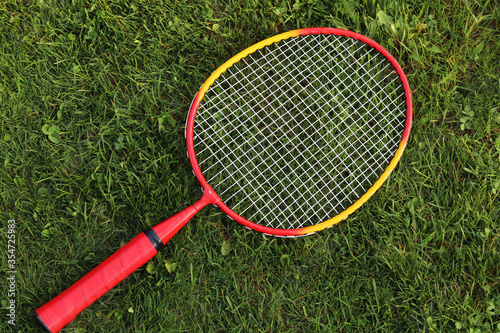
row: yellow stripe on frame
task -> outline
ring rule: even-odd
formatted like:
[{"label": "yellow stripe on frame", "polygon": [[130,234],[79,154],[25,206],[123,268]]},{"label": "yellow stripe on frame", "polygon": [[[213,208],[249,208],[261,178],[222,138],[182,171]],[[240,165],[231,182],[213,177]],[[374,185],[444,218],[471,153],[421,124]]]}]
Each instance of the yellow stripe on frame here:
[{"label": "yellow stripe on frame", "polygon": [[404,140],[400,142],[399,147],[390,163],[386,169],[376,182],[369,188],[365,194],[344,211],[332,218],[321,223],[312,226],[306,227],[301,229],[301,234],[307,234],[314,233],[329,227],[340,222],[346,218],[355,211],[363,204],[376,192],[389,176],[396,166],[401,157],[404,150],[407,142]]},{"label": "yellow stripe on frame", "polygon": [[294,30],[271,37],[251,46],[235,55],[214,71],[201,87],[198,93],[199,99],[197,100],[201,101],[205,93],[217,78],[235,63],[243,58],[259,49],[276,42],[293,37],[299,36],[302,29]]}]

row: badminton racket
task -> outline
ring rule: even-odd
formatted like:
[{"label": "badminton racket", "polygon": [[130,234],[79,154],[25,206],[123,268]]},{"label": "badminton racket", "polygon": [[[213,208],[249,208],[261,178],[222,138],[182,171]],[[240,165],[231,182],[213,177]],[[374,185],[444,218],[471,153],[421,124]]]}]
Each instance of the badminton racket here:
[{"label": "badminton racket", "polygon": [[369,199],[388,177],[398,162],[408,141],[412,119],[412,104],[410,88],[402,68],[386,50],[374,41],[357,33],[331,28],[309,28],[284,33],[262,41],[242,51],[215,70],[199,90],[192,103],[187,117],[185,133],[189,159],[195,175],[203,189],[202,198],[191,206],[134,238],[73,285],[36,311],[37,318],[48,331],[57,332],[97,299],[149,260],[200,210],[208,204],[216,205],[231,218],[251,229],[271,235],[289,237],[307,235],[331,226],[345,219]]}]

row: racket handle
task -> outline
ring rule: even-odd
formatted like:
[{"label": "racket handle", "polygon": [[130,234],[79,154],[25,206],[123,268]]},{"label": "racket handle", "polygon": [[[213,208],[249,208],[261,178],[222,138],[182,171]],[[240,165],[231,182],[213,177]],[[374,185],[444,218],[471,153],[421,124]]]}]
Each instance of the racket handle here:
[{"label": "racket handle", "polygon": [[221,200],[209,185],[205,185],[203,197],[197,202],[171,217],[158,224],[148,231],[137,236],[73,285],[46,304],[36,310],[35,314],[36,318],[47,331],[54,333],[58,332],[81,312],[96,300],[148,261],[161,250],[164,246],[197,212],[208,204],[216,204]]},{"label": "racket handle", "polygon": [[49,302],[36,310],[36,316],[46,330],[53,333],[58,332],[67,324],[73,320],[79,313],[149,260],[158,252],[146,233],[141,233],[125,245],[90,272],[70,287]]}]

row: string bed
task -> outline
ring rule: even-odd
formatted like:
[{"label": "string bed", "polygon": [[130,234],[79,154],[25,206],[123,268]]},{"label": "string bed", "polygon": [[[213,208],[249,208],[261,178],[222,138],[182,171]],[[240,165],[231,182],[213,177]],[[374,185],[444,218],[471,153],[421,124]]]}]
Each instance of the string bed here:
[{"label": "string bed", "polygon": [[372,47],[349,37],[332,35],[306,35],[286,39],[258,50],[232,65],[212,84],[201,101],[197,111],[193,132],[194,149],[202,173],[227,206],[245,219],[268,227],[292,229],[315,225],[339,214],[360,198],[382,174],[390,162],[400,143],[406,118],[406,104],[401,80],[388,60]]}]

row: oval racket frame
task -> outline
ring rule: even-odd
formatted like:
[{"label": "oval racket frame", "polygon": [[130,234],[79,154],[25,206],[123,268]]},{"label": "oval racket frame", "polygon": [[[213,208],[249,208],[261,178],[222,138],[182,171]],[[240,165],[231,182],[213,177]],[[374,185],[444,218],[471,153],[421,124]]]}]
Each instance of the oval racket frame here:
[{"label": "oval racket frame", "polygon": [[362,35],[345,30],[333,28],[307,28],[283,33],[262,41],[242,51],[230,59],[212,73],[202,86],[193,100],[186,121],[186,137],[188,154],[194,173],[205,192],[213,192],[202,172],[198,163],[194,146],[193,133],[197,111],[204,96],[214,82],[229,68],[242,59],[260,49],[283,40],[303,35],[315,35],[322,34],[348,37],[357,40],[374,48],[390,62],[400,78],[404,91],[406,102],[406,118],[404,131],[398,148],[386,169],[369,189],[356,201],[342,212],[323,222],[310,226],[294,229],[281,229],[264,226],[248,220],[234,212],[221,199],[214,203],[231,218],[249,228],[266,234],[285,237],[293,237],[311,234],[339,223],[356,210],[371,197],[389,176],[399,161],[408,141],[412,122],[412,101],[410,89],[407,79],[401,67],[394,58],[380,45],[374,41]]}]

